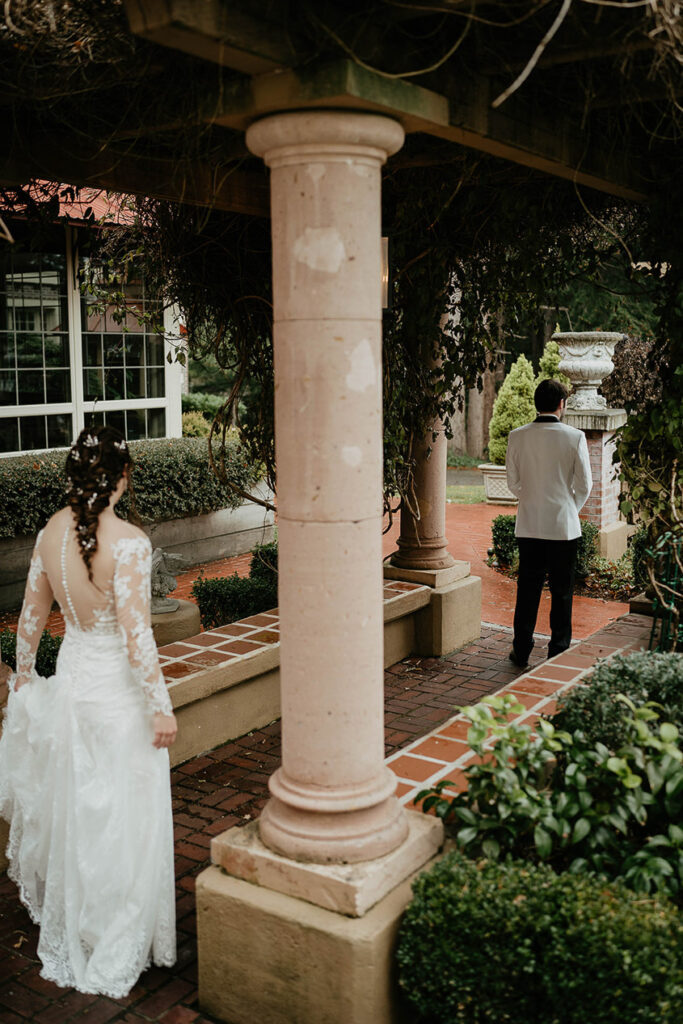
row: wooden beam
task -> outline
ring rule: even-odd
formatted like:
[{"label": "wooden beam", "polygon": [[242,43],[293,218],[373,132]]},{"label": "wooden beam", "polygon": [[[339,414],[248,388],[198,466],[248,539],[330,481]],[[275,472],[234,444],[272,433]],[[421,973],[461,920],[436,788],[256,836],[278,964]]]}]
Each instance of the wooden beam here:
[{"label": "wooden beam", "polygon": [[142,158],[129,153],[121,154],[106,148],[88,153],[81,139],[32,135],[30,152],[21,146],[9,147],[9,153],[0,157],[0,180],[8,184],[24,183],[35,178],[97,188],[255,216],[268,217],[270,209],[267,173],[248,172],[229,164],[212,166],[198,163],[182,164],[166,159]]},{"label": "wooden beam", "polygon": [[284,71],[226,83],[219,100],[212,97],[205,105],[204,116],[207,121],[242,131],[252,122],[270,113],[289,110],[331,108],[375,111],[398,119],[408,132],[421,132],[626,199],[640,201],[647,199],[647,180],[638,171],[638,161],[634,154],[587,151],[581,131],[566,119],[552,119],[538,112],[531,114],[513,97],[503,108],[492,110],[490,81],[482,76],[471,76],[458,84],[457,95],[450,98],[404,81],[388,79],[345,59],[324,65]]},{"label": "wooden beam", "polygon": [[126,13],[131,30],[134,34],[164,46],[249,74],[258,74],[296,63],[296,55],[285,27],[268,23],[252,13],[259,5],[252,5],[250,13],[233,2],[228,4],[219,0],[124,0]]}]

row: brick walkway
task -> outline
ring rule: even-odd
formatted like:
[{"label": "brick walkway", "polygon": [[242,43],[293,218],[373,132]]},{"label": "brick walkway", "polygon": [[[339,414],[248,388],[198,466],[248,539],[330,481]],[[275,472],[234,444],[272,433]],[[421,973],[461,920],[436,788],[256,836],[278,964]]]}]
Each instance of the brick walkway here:
[{"label": "brick walkway", "polygon": [[[267,779],[280,761],[280,725],[276,722],[182,765],[172,772],[176,844],[178,963],[172,970],[151,968],[126,999],[116,1001],[59,989],[39,977],[36,953],[37,931],[19,902],[15,887],[5,876],[0,881],[0,1019],[3,1024],[65,1024],[72,1021],[86,1024],[161,1022],[165,1024],[204,1024],[215,1019],[201,1014],[197,1006],[194,889],[195,877],[209,862],[209,845],[211,837],[234,825],[244,824],[258,815],[267,798]],[[495,626],[483,626],[481,640],[443,659],[410,657],[386,671],[386,755],[390,756],[452,717],[457,706],[474,702],[520,675],[507,660],[511,634]],[[533,661],[543,658],[543,640],[539,640]]]}]

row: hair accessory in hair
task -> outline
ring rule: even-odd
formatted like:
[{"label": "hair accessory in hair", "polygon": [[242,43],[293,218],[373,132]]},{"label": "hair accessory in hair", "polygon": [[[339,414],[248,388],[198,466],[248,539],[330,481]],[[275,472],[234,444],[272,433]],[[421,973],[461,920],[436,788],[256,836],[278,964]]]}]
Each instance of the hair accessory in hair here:
[{"label": "hair accessory in hair", "polygon": [[109,480],[105,473],[101,473],[97,481],[98,486],[104,488],[109,487]]},{"label": "hair accessory in hair", "polygon": [[89,550],[94,547],[96,542],[94,538],[91,538],[84,542],[82,546],[84,550]]},{"label": "hair accessory in hair", "polygon": [[88,498],[87,503],[89,508],[92,509],[93,506],[98,496],[98,492],[93,492],[93,494]]},{"label": "hair accessory in hair", "polygon": [[74,461],[79,462],[80,460],[80,454],[75,443],[70,450],[70,455]]},{"label": "hair accessory in hair", "polygon": [[127,451],[127,443],[125,440],[113,442],[114,447],[121,451]]},{"label": "hair accessory in hair", "polygon": [[98,447],[100,443],[98,439],[94,437],[90,434],[87,434],[83,441],[84,445],[89,448],[93,448]]}]

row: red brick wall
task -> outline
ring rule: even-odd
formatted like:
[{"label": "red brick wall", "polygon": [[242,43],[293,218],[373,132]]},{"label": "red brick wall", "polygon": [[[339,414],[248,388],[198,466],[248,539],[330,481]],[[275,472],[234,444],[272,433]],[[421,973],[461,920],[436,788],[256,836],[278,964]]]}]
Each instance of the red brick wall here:
[{"label": "red brick wall", "polygon": [[617,467],[611,462],[615,447],[614,432],[585,430],[593,481],[593,486],[588,499],[581,513],[581,518],[595,524],[600,529],[618,521],[619,517],[619,503],[620,483],[616,477]]}]

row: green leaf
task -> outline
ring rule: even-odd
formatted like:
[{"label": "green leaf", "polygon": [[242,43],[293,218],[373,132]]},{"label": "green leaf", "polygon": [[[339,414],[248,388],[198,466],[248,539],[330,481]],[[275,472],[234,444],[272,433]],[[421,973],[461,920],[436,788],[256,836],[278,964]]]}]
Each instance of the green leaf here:
[{"label": "green leaf", "polygon": [[552,839],[550,834],[538,824],[534,830],[534,841],[536,849],[540,858],[545,860],[549,856],[552,850]]},{"label": "green leaf", "polygon": [[491,860],[497,860],[500,853],[500,845],[496,840],[488,838],[482,844],[482,851],[487,858]]},{"label": "green leaf", "polygon": [[661,724],[659,731],[660,736],[666,743],[672,743],[676,741],[680,732],[677,727],[671,723],[665,722]]},{"label": "green leaf", "polygon": [[469,826],[459,830],[456,835],[456,841],[458,845],[465,847],[477,839],[479,832],[478,828]]},{"label": "green leaf", "polygon": [[574,826],[572,834],[572,839],[574,843],[579,843],[590,833],[591,829],[590,821],[583,817],[577,820]]}]

